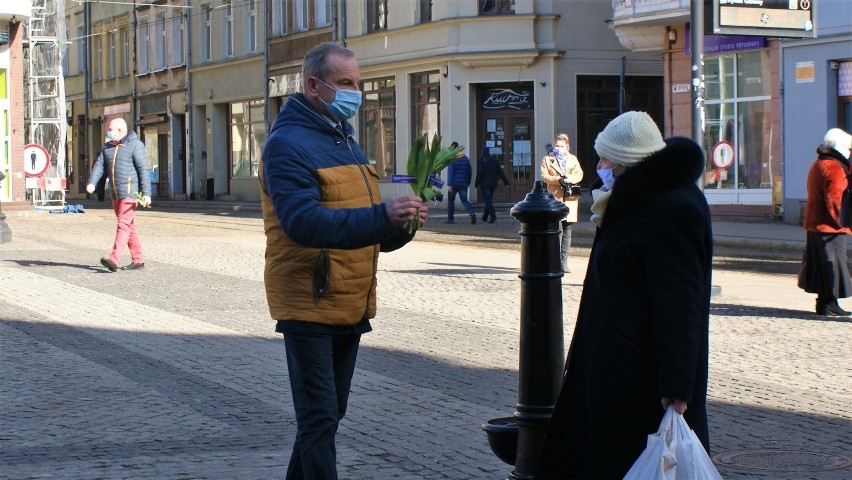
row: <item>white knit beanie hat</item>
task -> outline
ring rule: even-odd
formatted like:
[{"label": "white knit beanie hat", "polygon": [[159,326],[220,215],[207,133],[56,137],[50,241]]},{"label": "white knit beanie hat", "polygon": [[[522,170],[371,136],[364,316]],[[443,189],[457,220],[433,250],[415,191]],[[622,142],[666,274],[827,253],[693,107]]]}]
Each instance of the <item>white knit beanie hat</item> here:
[{"label": "white knit beanie hat", "polygon": [[847,158],[849,158],[850,152],[850,148],[852,148],[852,136],[841,129],[837,128],[831,128],[825,135],[823,143],[836,150]]},{"label": "white knit beanie hat", "polygon": [[598,155],[606,158],[620,165],[627,166],[632,166],[640,162],[652,154],[661,150],[666,146],[661,133],[652,118],[645,112],[630,111],[622,114],[610,122],[596,138],[594,147]]}]

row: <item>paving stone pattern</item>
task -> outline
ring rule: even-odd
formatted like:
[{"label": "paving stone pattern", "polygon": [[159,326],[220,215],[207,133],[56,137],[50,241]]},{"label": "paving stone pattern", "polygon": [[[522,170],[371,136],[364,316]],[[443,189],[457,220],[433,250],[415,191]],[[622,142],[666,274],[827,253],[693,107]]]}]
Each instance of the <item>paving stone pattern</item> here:
[{"label": "paving stone pattern", "polygon": [[[109,273],[97,262],[110,248],[115,223],[108,210],[89,210],[87,214],[37,215],[7,218],[14,238],[0,249],[0,479],[65,478],[263,479],[283,478],[295,433],[283,344],[268,316],[262,281],[264,241],[260,219],[198,213],[143,211],[137,217],[147,257],[144,271]],[[372,332],[363,337],[348,413],[337,435],[340,478],[399,479],[504,479],[512,469],[493,455],[479,426],[489,419],[512,415],[517,396],[519,257],[518,249],[497,249],[441,243],[438,235],[424,235],[402,250],[381,256],[378,288],[379,310]],[[718,270],[713,277],[723,293],[713,299],[711,335],[710,422],[713,455],[760,448],[852,458],[852,322],[811,316],[813,297],[796,289],[794,277]],[[807,479],[852,479],[852,469],[777,471],[719,464],[724,478]],[[571,257],[572,274],[563,279],[565,345],[570,342],[586,258]]]}]

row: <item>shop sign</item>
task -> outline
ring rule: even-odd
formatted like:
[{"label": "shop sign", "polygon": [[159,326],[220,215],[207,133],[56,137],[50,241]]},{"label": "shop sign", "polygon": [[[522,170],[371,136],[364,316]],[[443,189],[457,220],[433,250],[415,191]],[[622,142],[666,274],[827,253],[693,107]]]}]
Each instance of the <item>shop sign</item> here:
[{"label": "shop sign", "polygon": [[533,109],[533,97],[532,90],[521,88],[514,89],[510,88],[491,88],[484,91],[482,106],[483,109],[488,110],[509,109],[518,110]]}]

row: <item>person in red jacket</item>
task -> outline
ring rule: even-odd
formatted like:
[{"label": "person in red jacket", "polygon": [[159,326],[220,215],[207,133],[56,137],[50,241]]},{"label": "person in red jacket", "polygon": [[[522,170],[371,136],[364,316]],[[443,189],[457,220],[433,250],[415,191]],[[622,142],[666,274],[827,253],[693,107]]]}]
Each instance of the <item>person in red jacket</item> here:
[{"label": "person in red jacket", "polygon": [[806,245],[797,285],[807,292],[817,294],[815,311],[817,315],[838,316],[847,316],[852,313],[841,308],[837,299],[852,296],[852,283],[847,265],[847,235],[852,234],[849,224],[841,221],[841,211],[850,172],[850,150],[852,146],[852,135],[838,128],[827,131],[822,145],[817,148],[818,157],[811,166],[807,179],[807,198],[804,215],[803,226],[807,233]]}]

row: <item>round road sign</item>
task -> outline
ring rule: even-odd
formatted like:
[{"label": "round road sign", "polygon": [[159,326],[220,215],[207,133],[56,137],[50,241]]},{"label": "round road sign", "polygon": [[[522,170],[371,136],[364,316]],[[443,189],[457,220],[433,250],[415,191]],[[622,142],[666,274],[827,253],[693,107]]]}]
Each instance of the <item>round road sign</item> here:
[{"label": "round road sign", "polygon": [[733,163],[734,155],[734,150],[731,142],[724,140],[714,145],[711,152],[712,161],[716,168],[720,169],[724,169],[728,167]]},{"label": "round road sign", "polygon": [[29,177],[38,177],[45,173],[49,165],[49,155],[45,148],[38,144],[29,144],[24,146],[24,174]]}]

